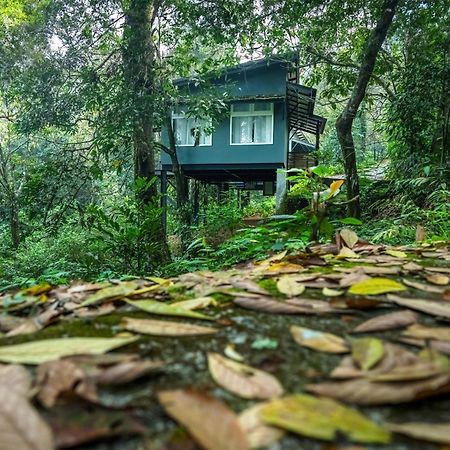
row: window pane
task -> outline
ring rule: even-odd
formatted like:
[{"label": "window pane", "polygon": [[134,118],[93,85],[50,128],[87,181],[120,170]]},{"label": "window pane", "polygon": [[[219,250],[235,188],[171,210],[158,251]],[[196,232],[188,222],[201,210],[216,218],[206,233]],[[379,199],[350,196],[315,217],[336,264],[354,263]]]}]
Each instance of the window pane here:
[{"label": "window pane", "polygon": [[250,108],[251,104],[249,103],[237,103],[233,105],[233,112],[246,112],[250,111]]},{"label": "window pane", "polygon": [[252,143],[252,129],[253,117],[232,117],[232,143]]},{"label": "window pane", "polygon": [[271,111],[271,103],[255,103],[254,106],[254,111]]},{"label": "window pane", "polygon": [[272,116],[254,116],[254,141],[252,142],[259,143],[271,143],[271,134]]},{"label": "window pane", "polygon": [[175,139],[177,145],[186,145],[187,125],[187,120],[185,119],[174,119],[173,122],[174,129]]},{"label": "window pane", "polygon": [[185,146],[186,145],[194,145],[195,143],[195,138],[198,132],[198,127],[195,122],[195,118],[189,118],[184,120],[188,121],[187,122],[187,138]]}]

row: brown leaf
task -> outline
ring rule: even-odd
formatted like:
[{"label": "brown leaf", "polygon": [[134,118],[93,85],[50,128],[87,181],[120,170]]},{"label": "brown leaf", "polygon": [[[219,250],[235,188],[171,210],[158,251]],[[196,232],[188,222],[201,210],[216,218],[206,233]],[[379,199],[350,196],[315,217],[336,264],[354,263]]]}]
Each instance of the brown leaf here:
[{"label": "brown leaf", "polygon": [[406,344],[423,348],[428,348],[450,356],[450,342],[447,341],[429,340],[413,338],[405,338],[407,337],[398,339],[401,342],[406,343]]},{"label": "brown leaf", "polygon": [[389,372],[398,367],[410,366],[422,361],[419,357],[413,353],[398,345],[389,343],[384,343],[384,355],[380,362],[372,369],[368,371],[364,371],[357,367],[351,356],[344,357],[339,365],[331,372],[330,377],[338,379],[368,377]]},{"label": "brown leaf", "polygon": [[15,317],[11,315],[1,314],[0,315],[0,332],[7,332],[12,330],[27,321],[26,320],[26,319],[19,317]]},{"label": "brown leaf", "polygon": [[450,281],[450,277],[449,277],[445,275],[437,274],[432,274],[434,275],[429,275],[426,277],[427,281],[433,284],[443,286],[448,285]]},{"label": "brown leaf", "polygon": [[0,386],[8,389],[13,390],[24,397],[27,397],[30,390],[31,384],[31,377],[28,371],[23,366],[19,365],[6,365],[0,364]]},{"label": "brown leaf", "polygon": [[411,437],[420,440],[443,444],[450,444],[450,423],[435,423],[413,422],[408,423],[398,424],[387,424],[387,428],[391,431]]},{"label": "brown leaf", "polygon": [[382,331],[401,328],[406,327],[413,324],[417,322],[417,315],[411,311],[407,310],[403,310],[394,312],[377,316],[362,323],[355,328],[352,332],[355,333],[364,333],[378,331]]},{"label": "brown leaf", "polygon": [[114,312],[116,308],[113,303],[105,303],[100,305],[96,308],[90,307],[86,307],[75,309],[74,314],[75,315],[82,318],[92,318],[110,314]]},{"label": "brown leaf", "polygon": [[76,366],[73,362],[64,360],[54,361],[45,363],[39,366],[37,370],[36,380],[38,392],[37,397],[41,404],[47,408],[52,407],[55,403],[59,396],[63,393],[71,391],[75,388],[76,383],[84,379],[85,375],[81,369]]},{"label": "brown leaf", "polygon": [[249,279],[231,278],[230,281],[233,287],[244,290],[248,292],[263,295],[270,295],[268,291],[267,291],[261,287],[255,282]]},{"label": "brown leaf", "polygon": [[312,299],[307,299],[293,298],[291,299],[287,299],[285,303],[295,306],[305,314],[317,314],[338,313],[342,313],[344,309],[340,308],[335,308],[331,306],[327,301]]},{"label": "brown leaf", "polygon": [[138,333],[159,336],[191,336],[213,334],[218,331],[216,328],[201,326],[178,322],[157,320],[145,319],[137,319],[126,317],[124,317],[122,321],[122,325],[126,330]]},{"label": "brown leaf", "polygon": [[449,373],[418,381],[400,382],[378,382],[363,378],[339,382],[329,382],[307,385],[306,390],[322,396],[330,397],[348,403],[362,405],[376,405],[404,403],[437,395],[450,392],[450,375]]},{"label": "brown leaf", "polygon": [[211,395],[203,392],[185,389],[163,391],[158,393],[158,400],[169,415],[182,424],[203,448],[213,450],[249,450],[249,445],[246,436],[240,425],[237,417],[231,409],[225,404]]},{"label": "brown leaf", "polygon": [[424,227],[423,226],[418,224],[416,228],[415,239],[417,243],[418,243],[422,242],[426,240],[426,232]]},{"label": "brown leaf", "polygon": [[212,377],[219,385],[233,393],[243,398],[250,399],[270,399],[282,395],[283,389],[277,379],[271,375],[265,372],[224,357],[217,353],[208,353],[208,366]]},{"label": "brown leaf", "polygon": [[238,297],[234,299],[234,303],[237,305],[247,309],[256,310],[270,313],[285,314],[301,314],[304,312],[302,309],[287,303],[287,302],[278,301],[268,297],[251,298],[243,297]]},{"label": "brown leaf", "polygon": [[348,287],[352,285],[366,280],[370,278],[370,277],[365,274],[359,267],[357,271],[353,271],[344,276],[339,282],[340,287]]},{"label": "brown leaf", "polygon": [[450,318],[450,303],[428,300],[422,300],[418,299],[406,298],[391,294],[388,294],[387,297],[388,300],[394,303],[414,310],[417,310],[430,315],[448,318]]},{"label": "brown leaf", "polygon": [[424,339],[430,339],[444,341],[450,341],[450,327],[429,327],[418,324],[411,326],[402,333],[403,336],[411,337],[415,338]]},{"label": "brown leaf", "polygon": [[61,312],[53,308],[51,308],[36,316],[28,319],[17,327],[8,332],[7,335],[8,337],[33,333],[42,329],[51,323],[55,321],[56,318],[60,316]]},{"label": "brown leaf", "polygon": [[162,361],[140,360],[138,361],[133,361],[120,363],[106,369],[93,379],[100,385],[116,385],[128,383],[138,379],[163,367],[164,363]]},{"label": "brown leaf", "polygon": [[1,400],[0,405],[0,450],[50,450],[54,449],[53,438],[49,427],[42,419],[37,412],[23,395],[17,391],[0,385],[0,396]]},{"label": "brown leaf", "polygon": [[415,281],[413,281],[403,278],[403,282],[406,286],[410,287],[429,293],[435,293],[440,294],[444,292],[445,288],[430,285],[422,283]]},{"label": "brown leaf", "polygon": [[424,269],[423,267],[413,262],[409,262],[405,264],[402,267],[403,270],[409,272],[418,272]]},{"label": "brown leaf", "polygon": [[259,413],[266,403],[259,403],[241,412],[239,416],[239,421],[242,428],[246,434],[250,447],[255,449],[263,447],[267,447],[273,444],[279,440],[285,435],[285,431],[278,428],[267,425],[262,422],[259,416]]},{"label": "brown leaf", "polygon": [[291,334],[295,341],[300,345],[317,351],[321,351],[329,353],[347,353],[349,349],[344,339],[336,335],[293,325],[290,329]]}]

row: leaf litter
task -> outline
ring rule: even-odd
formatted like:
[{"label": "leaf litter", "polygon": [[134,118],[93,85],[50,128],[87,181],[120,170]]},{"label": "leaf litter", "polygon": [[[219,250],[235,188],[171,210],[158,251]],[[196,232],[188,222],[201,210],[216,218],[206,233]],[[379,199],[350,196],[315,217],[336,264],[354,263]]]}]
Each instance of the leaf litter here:
[{"label": "leaf litter", "polygon": [[[448,296],[448,250],[440,248],[389,248],[362,243],[351,229],[343,229],[338,245],[317,245],[295,255],[284,252],[260,262],[221,272],[202,271],[168,279],[150,277],[139,280],[54,286],[43,284],[0,294],[0,329],[8,334],[0,342],[0,385],[18,408],[22,422],[31,425],[17,434],[3,428],[0,433],[9,433],[14,448],[59,448],[133,434],[141,435],[152,423],[143,427],[127,416],[137,408],[149,408],[149,395],[204,448],[257,448],[283,439],[285,429],[313,439],[339,441],[341,434],[353,442],[387,444],[392,430],[394,442],[379,448],[395,448],[396,434],[406,435],[418,450],[416,439],[448,445],[446,427],[450,418],[435,407],[434,422],[418,408],[412,424],[410,414],[394,426],[380,410],[367,416],[352,408],[356,406],[394,405],[430,398],[447,405],[450,391],[450,362],[444,354],[450,354],[449,328],[441,321],[450,319]],[[93,408],[103,408],[104,424],[61,422],[56,411],[83,408],[75,399]],[[113,425],[117,412],[111,401],[120,385],[135,393],[126,401],[127,415],[120,413],[119,426]],[[18,417],[5,403],[0,412],[14,427]],[[63,330],[81,322],[89,335]],[[133,353],[117,353],[117,349],[130,343]],[[313,362],[322,357],[328,372]],[[171,317],[173,320],[148,318],[150,314]],[[198,325],[198,320],[209,320],[212,326]],[[78,412],[87,419],[91,413],[87,409]],[[136,386],[145,386],[151,390],[140,393]],[[365,333],[365,337],[351,337],[351,333]],[[211,314],[195,312],[206,307]],[[174,376],[187,370],[191,376]],[[250,400],[267,400],[254,405]],[[271,334],[271,322],[278,331]],[[24,366],[38,366],[34,372]]]}]

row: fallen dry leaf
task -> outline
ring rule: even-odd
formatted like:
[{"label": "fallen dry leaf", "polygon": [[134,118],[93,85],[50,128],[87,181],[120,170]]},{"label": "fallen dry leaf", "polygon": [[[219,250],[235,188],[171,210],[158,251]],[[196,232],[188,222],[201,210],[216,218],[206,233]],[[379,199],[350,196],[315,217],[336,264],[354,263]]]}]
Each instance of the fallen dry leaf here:
[{"label": "fallen dry leaf", "polygon": [[243,398],[250,399],[270,399],[282,395],[283,389],[277,379],[271,375],[265,372],[224,357],[217,353],[208,353],[208,367],[212,377],[219,385],[233,393]]},{"label": "fallen dry leaf", "polygon": [[53,308],[51,308],[34,317],[28,319],[23,323],[18,326],[7,333],[7,337],[34,333],[42,329],[54,321],[58,317],[60,316],[61,312]]},{"label": "fallen dry leaf", "polygon": [[448,318],[450,318],[450,303],[428,300],[422,300],[418,299],[408,298],[401,297],[396,295],[388,294],[387,299],[395,304],[399,305],[415,310],[420,311],[426,314]]},{"label": "fallen dry leaf", "polygon": [[289,297],[294,297],[302,294],[305,290],[305,285],[301,284],[296,281],[295,277],[291,277],[286,275],[280,278],[277,283],[277,287],[278,291],[285,295]]},{"label": "fallen dry leaf", "polygon": [[116,385],[128,383],[138,379],[155,371],[164,367],[164,363],[162,361],[142,360],[123,362],[108,368],[101,372],[98,376],[94,377],[95,382],[100,385]]},{"label": "fallen dry leaf", "polygon": [[353,258],[351,259],[358,258],[359,258],[359,255],[349,248],[344,246],[345,247],[342,247],[338,254],[335,258],[338,260],[342,259],[346,259]]},{"label": "fallen dry leaf", "polygon": [[247,436],[247,439],[252,449],[257,449],[263,447],[267,447],[273,444],[282,438],[285,434],[284,430],[264,424],[259,417],[261,409],[267,403],[259,403],[245,410],[238,416],[240,424]]},{"label": "fallen dry leaf", "polygon": [[402,280],[405,285],[425,292],[430,293],[442,294],[445,290],[445,288],[426,284],[404,278]]},{"label": "fallen dry leaf", "polygon": [[158,336],[192,336],[213,334],[219,331],[215,328],[195,325],[170,321],[155,320],[147,319],[137,319],[126,317],[124,317],[121,323],[124,329],[134,332],[139,333]]},{"label": "fallen dry leaf", "polygon": [[352,230],[348,228],[344,228],[339,232],[340,236],[347,246],[348,248],[353,249],[353,248],[358,241],[358,237],[356,233]]},{"label": "fallen dry leaf", "polygon": [[123,282],[119,284],[107,287],[99,290],[93,294],[87,297],[79,306],[82,307],[91,305],[115,299],[124,297],[129,295],[139,287],[137,283],[133,282]]},{"label": "fallen dry leaf", "polygon": [[290,329],[291,334],[294,339],[299,345],[315,350],[330,353],[346,353],[350,350],[344,339],[335,335],[293,325]]},{"label": "fallen dry leaf", "polygon": [[427,281],[433,284],[443,286],[448,285],[450,281],[450,277],[449,277],[445,275],[437,274],[432,274],[434,275],[429,275],[426,277]]},{"label": "fallen dry leaf", "polygon": [[332,382],[326,382],[318,384],[311,384],[306,386],[306,390],[315,394],[340,400],[346,403],[362,405],[376,405],[404,403],[437,395],[450,392],[450,374],[446,374],[418,381],[400,382],[378,382],[363,378],[354,379],[346,381]]},{"label": "fallen dry leaf", "polygon": [[217,306],[217,301],[212,297],[201,297],[197,298],[171,303],[171,306],[191,310],[200,309],[205,308],[211,306]]},{"label": "fallen dry leaf", "polygon": [[131,300],[126,300],[126,304],[127,303],[150,314],[193,318],[205,320],[213,320],[213,318],[203,314],[193,311],[178,307],[158,301],[154,300],[139,300],[135,301]]},{"label": "fallen dry leaf", "polygon": [[194,390],[183,389],[162,391],[158,393],[158,400],[169,415],[173,417],[177,422],[181,423],[202,447],[206,449],[217,450],[247,450],[250,448],[245,434],[236,415],[226,404],[209,394]]},{"label": "fallen dry leaf", "polygon": [[1,387],[16,391],[16,392],[24,397],[27,397],[29,393],[31,385],[31,377],[29,372],[23,366],[17,365],[6,365],[0,364],[0,387]]},{"label": "fallen dry leaf", "polygon": [[387,424],[386,426],[390,431],[408,436],[417,439],[430,442],[442,444],[450,444],[450,423],[435,423],[413,422],[397,424]]},{"label": "fallen dry leaf", "polygon": [[234,304],[242,307],[248,309],[256,310],[270,313],[287,314],[300,314],[304,312],[299,308],[286,302],[279,301],[268,297],[251,298],[245,297],[238,297],[234,299]]},{"label": "fallen dry leaf", "polygon": [[263,421],[269,424],[274,425],[305,436],[323,440],[331,441],[335,439],[338,433],[344,434],[352,440],[359,442],[386,443],[390,442],[390,434],[378,425],[370,421],[357,411],[346,407],[331,399],[316,397],[304,394],[298,394],[274,400],[263,406],[260,415]]},{"label": "fallen dry leaf", "polygon": [[384,356],[384,347],[383,343],[380,339],[372,338],[367,337],[367,338],[354,339],[352,342],[352,357],[355,362],[362,370],[367,371],[377,364]]},{"label": "fallen dry leaf", "polygon": [[422,339],[430,339],[444,341],[450,341],[450,327],[429,327],[418,324],[415,324],[406,329],[402,334],[404,336]]},{"label": "fallen dry leaf", "polygon": [[394,329],[403,328],[413,324],[417,322],[417,315],[411,311],[407,310],[403,310],[377,316],[362,323],[352,330],[352,333],[364,333],[378,331],[382,331]]},{"label": "fallen dry leaf", "polygon": [[390,292],[399,291],[403,291],[407,289],[401,284],[395,281],[388,278],[371,278],[371,279],[362,281],[355,284],[351,286],[348,292],[355,295],[376,295]]},{"label": "fallen dry leaf", "polygon": [[98,354],[105,353],[116,348],[135,342],[138,338],[135,337],[96,338],[75,337],[71,338],[49,339],[29,342],[21,344],[0,346],[0,361],[12,363],[33,364],[39,364],[58,359],[67,356],[83,354]]},{"label": "fallen dry leaf", "polygon": [[15,390],[4,386],[0,386],[0,396],[1,400],[0,405],[0,450],[53,450],[54,446],[52,434],[48,426],[29,402],[21,393]]}]

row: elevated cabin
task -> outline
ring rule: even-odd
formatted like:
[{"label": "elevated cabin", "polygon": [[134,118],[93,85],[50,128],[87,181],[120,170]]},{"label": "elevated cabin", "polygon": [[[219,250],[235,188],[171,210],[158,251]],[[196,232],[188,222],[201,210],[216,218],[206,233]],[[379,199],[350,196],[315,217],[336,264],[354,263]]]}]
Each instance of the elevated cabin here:
[{"label": "elevated cabin", "polygon": [[[277,200],[285,189],[285,174],[277,173],[277,169],[303,168],[316,164],[311,152],[319,147],[320,136],[324,130],[326,119],[314,114],[316,90],[299,84],[295,61],[284,58],[273,57],[247,62],[227,69],[211,82],[220,91],[228,91],[229,113],[215,124],[212,132],[210,119],[198,120],[187,116],[181,105],[172,116],[178,159],[188,177],[208,183],[217,184],[225,188],[230,185],[243,189],[259,189],[269,196],[277,191]],[[189,95],[198,95],[200,89],[192,79],[179,79],[174,84]],[[164,181],[172,169],[170,157],[163,153],[161,164],[161,177]],[[162,130],[162,138],[166,145],[168,141],[167,130]]]}]

